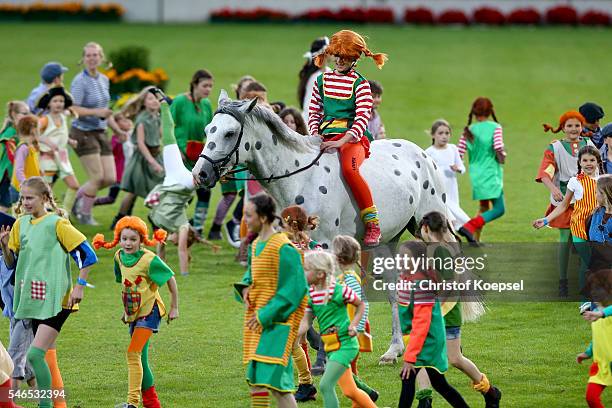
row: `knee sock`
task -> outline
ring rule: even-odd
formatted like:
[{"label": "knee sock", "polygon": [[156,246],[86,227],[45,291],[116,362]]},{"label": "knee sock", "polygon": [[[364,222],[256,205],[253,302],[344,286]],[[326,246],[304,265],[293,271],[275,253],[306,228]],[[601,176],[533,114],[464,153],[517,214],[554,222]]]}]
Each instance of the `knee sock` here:
[{"label": "knee sock", "polygon": [[149,352],[150,338],[146,343],[142,350],[141,355],[141,361],[143,369],[142,390],[146,390],[154,385],[154,377],[149,365],[148,354]]},{"label": "knee sock", "polygon": [[503,192],[499,197],[491,200],[493,207],[489,210],[482,213],[481,215],[485,222],[488,223],[504,215],[505,211],[504,197]]},{"label": "knee sock", "polygon": [[601,395],[604,390],[606,386],[598,384],[592,383],[588,383],[586,393],[586,400],[589,408],[605,408],[601,401]]},{"label": "knee sock", "polygon": [[193,219],[193,225],[196,230],[202,230],[204,226],[206,220],[209,204],[209,202],[196,201],[195,211]]},{"label": "knee sock", "polygon": [[[52,381],[50,370],[45,360],[46,351],[37,347],[31,346],[27,354],[27,359],[35,373],[38,390],[46,391],[51,389]],[[52,408],[52,400],[47,398],[48,399],[40,399],[39,408]]]},{"label": "knee sock", "polygon": [[120,184],[113,184],[109,189],[109,191],[108,196],[102,197],[97,197],[94,202],[94,206],[103,205],[113,204],[116,200],[119,194],[120,190]]},{"label": "knee sock", "polygon": [[71,189],[72,188],[67,188],[64,195],[63,203],[63,207],[66,211],[70,212],[72,208],[76,199],[77,190]]},{"label": "knee sock", "polygon": [[311,368],[311,361],[309,355],[308,348],[308,344],[306,343],[301,343],[300,346],[304,352],[305,357],[307,362],[308,369],[310,372]]},{"label": "knee sock", "polygon": [[83,192],[80,199],[81,199],[81,213],[85,215],[91,215],[92,209],[93,208],[96,196],[91,196]]},{"label": "knee sock", "polygon": [[[463,398],[456,389],[453,388],[447,381],[445,376],[433,368],[426,368],[428,376],[431,382],[433,388],[454,408],[469,408],[469,407]],[[483,380],[487,378],[483,373]],[[488,385],[488,379],[487,382]]]},{"label": "knee sock", "polygon": [[221,225],[223,223],[224,219],[228,212],[236,196],[236,193],[230,193],[223,195],[217,206],[217,207],[213,223],[217,225]]},{"label": "knee sock", "polygon": [[339,408],[339,403],[335,389],[335,387],[339,380],[347,369],[346,367],[334,361],[329,361],[324,374],[321,379],[319,387],[324,401],[324,408]]},{"label": "knee sock", "polygon": [[292,354],[293,360],[298,371],[299,384],[312,384],[313,380],[309,369],[306,357],[304,351],[297,342],[293,347]]},{"label": "knee sock", "polygon": [[241,196],[240,200],[238,202],[235,207],[232,215],[232,219],[236,224],[240,224],[241,218],[242,220],[243,212],[244,196]]},{"label": "knee sock", "polygon": [[353,374],[350,368],[345,370],[338,382],[345,396],[352,400],[354,408],[356,406],[362,408],[376,408],[376,406],[365,392],[357,387],[353,379]]},{"label": "knee sock", "polygon": [[11,380],[10,378],[0,385],[0,408],[16,408],[16,406],[13,401],[13,400],[10,396],[11,384]]},{"label": "knee sock", "polygon": [[270,407],[270,392],[262,388],[251,391],[251,408],[266,408]]},{"label": "knee sock", "polygon": [[361,217],[364,223],[364,224],[371,223],[379,224],[379,218],[377,209],[378,208],[374,205],[371,206],[366,208],[362,210],[361,211]]},{"label": "knee sock", "polygon": [[559,245],[559,251],[558,255],[559,269],[559,279],[567,279],[569,258],[570,254],[571,233],[569,228],[563,228],[558,230],[560,234]]},{"label": "knee sock", "polygon": [[353,380],[358,388],[368,394],[368,395],[374,391],[374,389],[372,388],[356,374],[353,374]]},{"label": "knee sock", "polygon": [[[59,368],[57,361],[57,354],[56,349],[48,349],[45,358],[51,374],[51,379],[52,389],[57,390],[62,390],[64,387],[63,380]],[[66,408],[67,406],[66,401],[61,397],[53,400],[54,408]]]},{"label": "knee sock", "polygon": [[143,379],[143,368],[141,358],[141,354],[144,347],[153,332],[149,329],[141,328],[136,328],[132,335],[131,341],[126,353],[128,369],[128,390],[127,403],[138,406],[140,402],[141,387]]}]

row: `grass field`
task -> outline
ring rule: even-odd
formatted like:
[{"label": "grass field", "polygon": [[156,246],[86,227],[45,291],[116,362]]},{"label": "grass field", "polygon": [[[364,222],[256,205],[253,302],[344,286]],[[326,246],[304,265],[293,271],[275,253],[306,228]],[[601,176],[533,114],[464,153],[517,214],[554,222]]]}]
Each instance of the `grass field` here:
[{"label": "grass field", "polygon": [[[480,95],[492,97],[498,118],[504,126],[508,158],[505,168],[506,215],[486,228],[483,240],[501,242],[553,242],[558,235],[553,230],[533,232],[529,222],[541,215],[548,199],[544,187],[533,181],[543,150],[552,137],[542,132],[541,122],[555,122],[560,114],[588,100],[612,107],[609,45],[612,41],[611,30],[563,28],[548,29],[428,28],[367,26],[356,28],[370,37],[370,49],[389,53],[389,63],[379,72],[369,60],[360,64],[359,69],[368,78],[381,80],[385,88],[381,113],[390,137],[409,139],[426,148],[430,141],[425,131],[436,118],[444,117],[452,123],[457,135],[465,123],[472,99]],[[123,45],[139,44],[151,48],[152,67],[162,67],[171,75],[169,94],[184,92],[194,70],[205,67],[215,74],[214,105],[220,88],[228,89],[243,74],[251,74],[268,86],[270,99],[296,104],[295,89],[303,55],[314,37],[331,34],[339,27],[291,25],[205,25],[197,26],[4,24],[0,26],[0,103],[25,97],[37,83],[39,69],[49,60],[59,60],[72,70],[65,76],[68,83],[76,73],[82,45],[89,40],[101,43],[107,52]],[[160,397],[165,407],[246,407],[249,403],[241,360],[242,307],[233,301],[230,284],[242,277],[242,268],[233,261],[234,250],[225,244],[220,255],[214,256],[205,248],[196,249],[191,277],[178,277],[181,317],[153,339],[152,361]],[[464,326],[463,349],[503,392],[503,407],[583,407],[588,368],[574,363],[575,354],[583,351],[590,338],[590,328],[578,315],[575,303],[492,303],[488,314],[478,323]],[[79,313],[68,321],[58,341],[59,358],[71,408],[111,407],[125,399],[127,373],[124,353],[128,343],[127,329],[119,320],[122,312],[118,286],[114,284],[111,253],[103,252],[90,278],[97,288],[87,292]],[[377,302],[370,307],[376,352],[362,355],[359,368],[364,379],[380,391],[380,406],[396,406],[400,392],[399,367],[378,367],[378,358],[387,348],[390,336],[389,305]],[[485,406],[481,397],[469,389],[467,377],[452,368],[447,376],[473,406]],[[469,213],[476,212],[467,176],[461,179],[462,207]],[[96,208],[95,217],[108,225],[117,207]],[[3,319],[0,340],[8,345],[8,322]],[[170,248],[169,264],[178,266],[176,252]],[[90,237],[99,230],[87,227],[82,230]],[[447,406],[440,397],[435,397],[435,407]],[[612,404],[612,392],[608,391],[603,403]],[[306,407],[323,406],[320,399]],[[214,191],[213,210],[220,193]],[[76,162],[81,182],[86,179]],[[147,214],[140,203],[136,213]],[[340,406],[350,406],[345,398]]]}]

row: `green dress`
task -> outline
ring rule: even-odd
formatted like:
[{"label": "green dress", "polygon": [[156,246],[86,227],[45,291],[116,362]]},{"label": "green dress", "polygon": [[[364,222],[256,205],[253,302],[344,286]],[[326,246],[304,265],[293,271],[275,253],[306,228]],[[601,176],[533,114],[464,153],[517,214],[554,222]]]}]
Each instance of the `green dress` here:
[{"label": "green dress", "polygon": [[476,200],[498,199],[503,193],[503,167],[497,160],[495,151],[493,147],[494,130],[501,126],[497,123],[492,121],[484,121],[473,124],[469,127],[470,131],[474,137],[473,141],[466,140],[467,150],[469,157],[469,172],[473,190],[473,199]]},{"label": "green dress", "polygon": [[159,195],[159,203],[152,208],[150,214],[151,221],[157,226],[171,233],[178,231],[180,227],[189,223],[186,211],[190,201],[193,196],[194,191],[185,187],[180,184],[176,184],[169,186],[165,186],[159,183],[150,194],[157,192]]},{"label": "green dress", "polygon": [[[145,198],[152,189],[157,185],[163,182],[164,174],[155,172],[137,147],[125,168],[121,183],[121,188],[126,191],[141,197]],[[163,157],[160,146],[161,145],[160,122],[159,115],[154,115],[146,111],[142,111],[137,117],[134,126],[134,130],[130,138],[132,143],[137,146],[137,140],[136,129],[141,123],[144,127],[145,143],[151,153],[157,162],[163,167]]]},{"label": "green dress", "polygon": [[[270,300],[266,306],[257,312],[257,316],[264,329],[262,337],[266,336],[268,341],[273,341],[274,335],[268,335],[267,330],[276,326],[272,323],[286,321],[287,317],[298,308],[307,292],[307,285],[302,265],[301,254],[292,244],[284,244],[279,250],[278,284],[275,296]],[[289,358],[286,366],[251,360],[247,363],[246,373],[247,383],[251,386],[261,386],[281,392],[294,392],[295,388],[293,373],[292,358]],[[251,273],[251,250],[248,250],[248,268],[239,284],[235,285],[238,297],[240,297],[242,288],[253,285],[253,281]],[[256,240],[255,256],[260,255],[264,250],[268,242]],[[275,348],[275,344],[269,344],[270,348]]]},{"label": "green dress", "polygon": [[18,143],[18,139],[16,129],[12,126],[8,126],[0,135],[0,180],[6,176],[10,179],[12,175],[13,171],[13,165],[10,160],[8,154],[7,146],[9,143],[13,143],[13,150]]},{"label": "green dress", "polygon": [[185,164],[190,170],[195,164],[198,156],[201,152],[206,137],[205,132],[205,128],[212,120],[213,115],[211,102],[206,98],[201,100],[196,106],[187,94],[183,94],[176,97],[170,107],[171,112],[175,125],[175,135],[179,149],[185,157]]},{"label": "green dress", "polygon": [[328,360],[336,362],[348,368],[359,352],[359,345],[357,337],[353,337],[348,334],[348,329],[350,322],[343,294],[346,286],[336,283],[333,289],[333,294],[328,300],[326,304],[314,304],[311,296],[309,296],[308,305],[313,314],[318,320],[321,334],[325,335],[332,327],[336,328],[340,346],[339,350],[327,352]]},{"label": "green dress", "polygon": [[[445,327],[458,327],[462,326],[462,314],[461,303],[457,300],[448,312],[444,316]],[[438,259],[442,259],[442,265],[447,264],[446,260],[453,258],[450,251],[446,248],[442,246],[438,246],[434,252],[434,258]],[[443,269],[438,272],[440,277],[445,280],[450,281],[455,280],[455,273],[453,269]]]}]

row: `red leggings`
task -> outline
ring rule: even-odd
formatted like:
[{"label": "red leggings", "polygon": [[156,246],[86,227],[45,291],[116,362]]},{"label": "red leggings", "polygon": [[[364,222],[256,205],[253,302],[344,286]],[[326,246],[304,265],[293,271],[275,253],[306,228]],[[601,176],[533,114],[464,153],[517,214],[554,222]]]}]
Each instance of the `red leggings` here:
[{"label": "red leggings", "polygon": [[367,183],[360,173],[359,168],[365,159],[365,147],[360,143],[345,143],[339,150],[342,174],[351,190],[360,210],[373,206],[373,200],[371,191]]},{"label": "red leggings", "polygon": [[604,390],[607,386],[588,382],[586,392],[586,397],[587,403],[589,408],[605,408],[601,401],[601,395]]}]

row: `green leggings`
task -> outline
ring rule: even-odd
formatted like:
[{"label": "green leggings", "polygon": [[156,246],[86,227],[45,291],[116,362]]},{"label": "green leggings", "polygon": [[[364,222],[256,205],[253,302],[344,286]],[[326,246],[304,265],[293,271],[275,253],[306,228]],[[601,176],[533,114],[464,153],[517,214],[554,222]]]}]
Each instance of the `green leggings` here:
[{"label": "green leggings", "polygon": [[143,370],[143,375],[142,384],[141,388],[143,391],[148,389],[154,385],[154,377],[152,372],[149,366],[148,355],[150,340],[148,340],[143,349],[141,353],[141,359]]},{"label": "green leggings", "polygon": [[504,195],[502,191],[500,196],[494,199],[491,199],[492,207],[491,209],[487,211],[482,213],[481,215],[485,222],[488,223],[504,215],[505,211]]},{"label": "green leggings", "polygon": [[587,240],[574,236],[572,236],[572,240],[575,247],[580,257],[579,282],[579,290],[582,291],[586,284],[586,273],[588,269],[590,261],[591,254],[590,247]]}]

